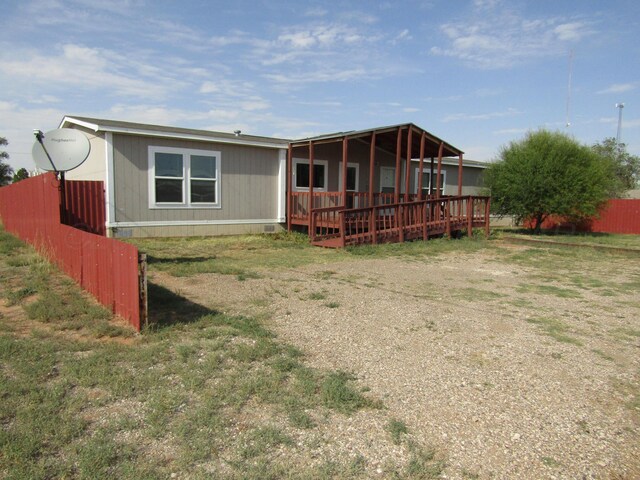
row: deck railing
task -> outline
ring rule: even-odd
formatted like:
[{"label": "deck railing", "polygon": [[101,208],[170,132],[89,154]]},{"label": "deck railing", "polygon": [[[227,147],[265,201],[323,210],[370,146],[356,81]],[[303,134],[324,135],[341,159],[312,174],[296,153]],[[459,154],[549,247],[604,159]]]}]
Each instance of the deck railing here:
[{"label": "deck railing", "polygon": [[450,234],[454,231],[466,230],[471,234],[474,227],[484,227],[487,234],[489,223],[489,197],[460,196],[405,202],[384,204],[367,207],[345,209],[342,205],[312,209],[309,234],[313,243],[322,243],[340,246],[359,244],[391,242],[400,242],[413,239],[421,238],[426,240],[429,236],[441,234]]}]

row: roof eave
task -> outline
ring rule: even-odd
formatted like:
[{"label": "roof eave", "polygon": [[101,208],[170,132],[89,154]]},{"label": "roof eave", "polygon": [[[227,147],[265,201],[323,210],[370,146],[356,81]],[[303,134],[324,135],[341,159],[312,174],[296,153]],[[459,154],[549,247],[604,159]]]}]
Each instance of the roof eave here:
[{"label": "roof eave", "polygon": [[200,141],[214,143],[220,143],[278,149],[285,149],[289,146],[287,140],[280,143],[263,142],[256,140],[244,139],[240,136],[233,138],[215,136],[211,136],[174,132],[165,132],[157,130],[107,126],[92,123],[77,119],[76,117],[65,116],[59,128],[63,128],[65,125],[72,124],[78,125],[96,132],[102,131],[106,132],[153,137],[168,138]]}]

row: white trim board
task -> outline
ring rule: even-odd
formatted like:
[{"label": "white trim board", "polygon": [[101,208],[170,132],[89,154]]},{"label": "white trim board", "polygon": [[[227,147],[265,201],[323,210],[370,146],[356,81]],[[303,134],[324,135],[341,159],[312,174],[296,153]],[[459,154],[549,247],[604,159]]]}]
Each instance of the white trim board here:
[{"label": "white trim board", "polygon": [[244,220],[184,220],[162,221],[151,221],[117,222],[112,223],[110,227],[122,228],[139,227],[151,227],[174,226],[186,226],[209,225],[235,225],[268,224],[279,224],[283,222],[278,219],[248,219]]}]

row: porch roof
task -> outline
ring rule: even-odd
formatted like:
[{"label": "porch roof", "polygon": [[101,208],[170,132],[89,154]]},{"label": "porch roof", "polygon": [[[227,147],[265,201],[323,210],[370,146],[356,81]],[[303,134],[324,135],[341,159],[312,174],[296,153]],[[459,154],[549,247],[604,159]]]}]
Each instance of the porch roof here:
[{"label": "porch roof", "polygon": [[364,140],[375,132],[376,134],[376,146],[391,153],[395,153],[396,151],[398,129],[402,129],[402,156],[406,159],[407,151],[407,143],[406,139],[407,133],[411,128],[412,132],[411,147],[411,158],[418,158],[420,155],[421,134],[425,133],[425,148],[424,153],[425,157],[437,157],[441,143],[443,146],[443,157],[458,156],[464,152],[434,135],[412,123],[379,127],[363,130],[357,130],[327,134],[301,139],[290,142],[291,147],[307,146],[310,142],[314,142],[315,144],[336,142],[341,141],[345,138],[350,139],[359,139]]}]

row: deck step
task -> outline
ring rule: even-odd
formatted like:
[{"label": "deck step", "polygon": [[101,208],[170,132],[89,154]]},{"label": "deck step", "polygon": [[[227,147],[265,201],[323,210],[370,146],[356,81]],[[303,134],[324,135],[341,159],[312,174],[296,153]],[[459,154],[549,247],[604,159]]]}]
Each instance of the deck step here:
[{"label": "deck step", "polygon": [[342,248],[343,246],[342,241],[340,237],[333,237],[335,238],[331,238],[320,240],[314,241],[313,240],[312,245],[327,248]]}]

